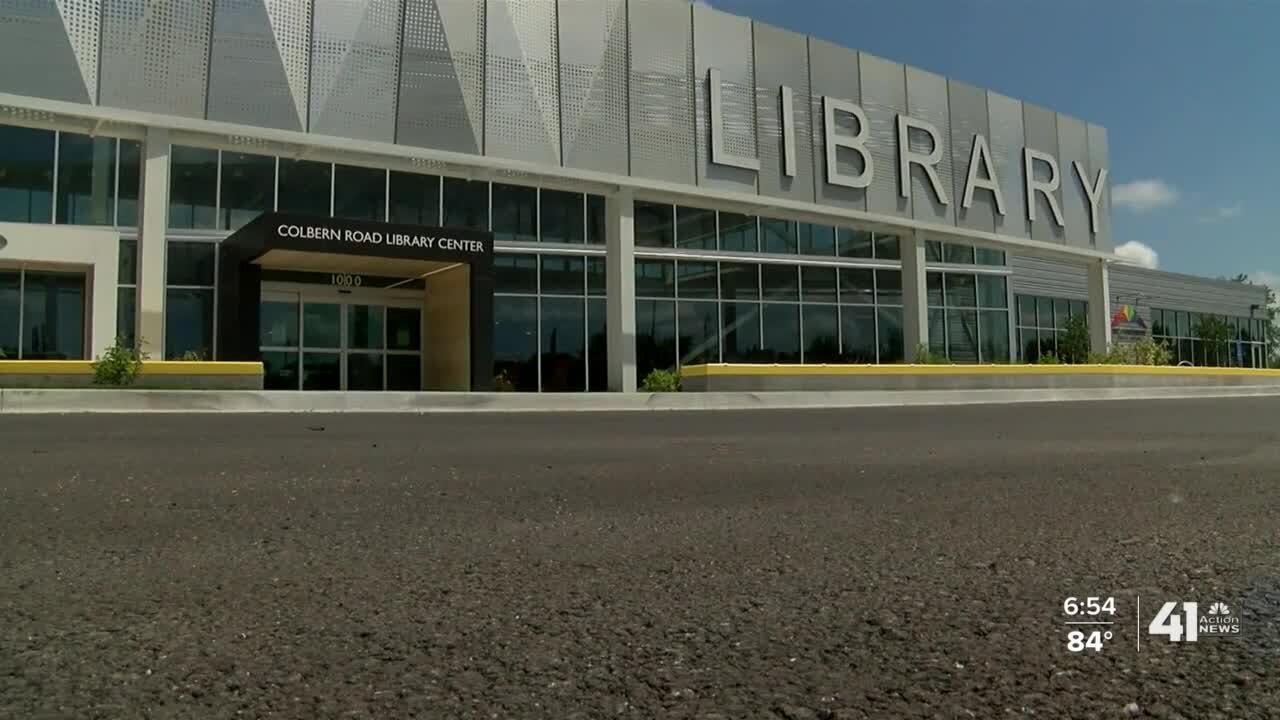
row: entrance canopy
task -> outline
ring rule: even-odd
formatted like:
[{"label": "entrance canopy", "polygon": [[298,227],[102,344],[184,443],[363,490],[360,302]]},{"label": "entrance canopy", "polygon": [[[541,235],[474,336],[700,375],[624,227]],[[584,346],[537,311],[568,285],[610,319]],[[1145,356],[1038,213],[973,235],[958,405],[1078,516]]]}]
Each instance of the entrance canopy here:
[{"label": "entrance canopy", "polygon": [[490,233],[466,229],[429,227],[268,213],[250,222],[222,242],[220,249],[218,359],[235,360],[259,360],[259,311],[263,270],[276,270],[329,274],[333,276],[368,275],[402,279],[407,283],[422,279],[426,286],[425,302],[428,352],[438,353],[438,381],[427,385],[436,389],[490,389],[492,382],[493,276],[493,239]]}]

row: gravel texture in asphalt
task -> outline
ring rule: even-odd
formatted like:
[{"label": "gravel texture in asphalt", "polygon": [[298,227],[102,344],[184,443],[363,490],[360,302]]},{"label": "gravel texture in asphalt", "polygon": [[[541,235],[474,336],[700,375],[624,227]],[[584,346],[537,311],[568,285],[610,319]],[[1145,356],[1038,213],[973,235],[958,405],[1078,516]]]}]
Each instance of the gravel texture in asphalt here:
[{"label": "gravel texture in asphalt", "polygon": [[[1280,399],[1237,399],[779,412],[388,416],[0,416],[0,718],[672,718],[789,720],[875,718],[1280,718]],[[1240,634],[1175,643],[1146,629],[1166,601],[1225,602],[1240,621]],[[1078,618],[1115,624],[1067,627],[1062,605],[1069,596],[1114,598],[1115,614]],[[1101,651],[1068,652],[1067,632],[1110,632]]]}]

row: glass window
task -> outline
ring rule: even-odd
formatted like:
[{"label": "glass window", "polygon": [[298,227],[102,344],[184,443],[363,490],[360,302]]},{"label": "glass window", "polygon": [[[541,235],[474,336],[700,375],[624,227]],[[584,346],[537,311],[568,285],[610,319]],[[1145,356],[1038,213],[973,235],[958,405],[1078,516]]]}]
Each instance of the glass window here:
[{"label": "glass window", "polygon": [[977,304],[975,275],[961,273],[946,273],[944,279],[946,290],[946,306],[951,307],[973,307]]},{"label": "glass window", "polygon": [[130,239],[121,239],[118,260],[118,284],[125,285],[132,285],[137,283],[137,241]]},{"label": "glass window", "polygon": [[799,317],[799,304],[764,304],[762,310],[763,333],[762,342],[763,357],[769,362],[782,363],[797,363],[801,361],[800,352],[801,343]]},{"label": "glass window", "polygon": [[608,391],[607,336],[607,314],[606,301],[602,299],[589,299],[587,303],[588,323],[588,374],[589,390],[593,392]]},{"label": "glass window", "polygon": [[302,389],[309,391],[335,391],[341,388],[340,354],[336,352],[304,352],[302,356]]},{"label": "glass window", "polygon": [[759,265],[743,263],[721,262],[720,267],[720,289],[722,298],[729,299],[758,300],[760,296]]},{"label": "glass window", "polygon": [[[876,321],[876,308],[869,306],[852,306],[846,305],[840,307],[841,329],[841,359],[846,362],[871,364],[877,362]],[[806,317],[806,330],[808,321]]]},{"label": "glass window", "polygon": [[213,286],[215,282],[215,257],[217,245],[211,242],[185,241],[170,241],[167,246],[167,263],[166,286]]},{"label": "glass window", "polygon": [[585,300],[578,298],[542,298],[541,303],[541,390],[549,392],[581,392],[586,390],[586,383]]},{"label": "glass window", "polygon": [[830,256],[835,253],[835,228],[830,226],[807,223],[800,223],[798,227],[800,244],[800,253],[805,255]]},{"label": "glass window", "polygon": [[837,272],[835,267],[807,266],[802,266],[801,275],[802,299],[807,302],[826,302],[833,303],[837,301]]},{"label": "glass window", "polygon": [[901,270],[881,270],[875,271],[876,285],[876,299],[878,304],[902,305],[903,300]]},{"label": "glass window", "polygon": [[723,363],[749,362],[760,359],[761,347],[760,339],[761,305],[757,303],[733,302],[721,303],[722,325],[722,349]]},{"label": "glass window", "polygon": [[537,292],[538,257],[534,255],[503,253],[497,253],[494,258],[495,293],[528,293],[532,294]]},{"label": "glass window", "polygon": [[[216,226],[216,215],[218,150],[177,146],[171,146],[170,159],[169,227],[180,229],[210,229]],[[327,202],[328,193],[327,188],[324,194]]]},{"label": "glass window", "polygon": [[172,360],[194,357],[207,360],[212,358],[214,293],[212,289],[171,289],[166,290],[165,321],[165,359]]},{"label": "glass window", "polygon": [[358,220],[383,221],[386,216],[386,189],[387,179],[386,170],[366,167],[337,165],[333,169],[334,217]]},{"label": "glass window", "polygon": [[862,268],[840,268],[839,272],[840,292],[840,303],[857,303],[874,304],[874,270]]},{"label": "glass window", "polygon": [[865,231],[846,228],[840,228],[837,232],[838,254],[843,257],[860,258],[871,258],[873,254],[873,246],[872,233]]},{"label": "glass window", "polygon": [[988,248],[978,247],[976,250],[976,263],[980,265],[1001,266],[1005,266],[1005,253],[1002,251]]},{"label": "glass window", "polygon": [[331,215],[332,165],[328,163],[281,158],[279,162],[278,199],[278,208],[280,212],[326,217]]},{"label": "glass window", "polygon": [[[346,342],[348,348],[363,350],[384,350],[384,330],[383,325],[385,308],[383,306],[351,304],[347,306],[346,312],[347,318],[347,335]],[[379,380],[377,389],[381,389],[381,374],[379,371]]]},{"label": "glass window", "polygon": [[388,307],[386,312],[387,316],[387,346],[390,351],[417,351],[421,349],[421,310],[417,308],[395,307]]},{"label": "glass window", "polygon": [[592,195],[587,195],[587,244],[605,245],[607,241],[606,216],[606,202],[604,196]]},{"label": "glass window", "polygon": [[675,305],[674,301],[636,300],[636,349],[637,377],[641,381],[654,369],[670,370],[676,367],[676,348]]},{"label": "glass window", "polygon": [[[117,292],[117,336],[126,347],[134,347],[136,342],[136,287],[118,287]],[[4,301],[0,300],[0,309]]]},{"label": "glass window", "polygon": [[1017,295],[1018,315],[1018,324],[1022,326],[1036,327],[1036,299],[1034,296],[1022,295]]},{"label": "glass window", "polygon": [[390,175],[390,212],[389,221],[393,223],[426,226],[440,226],[440,180],[439,176],[392,171]]},{"label": "glass window", "polygon": [[443,181],[443,225],[453,228],[464,228],[482,230],[489,230],[489,186],[487,182],[478,180],[470,181],[457,178],[447,177]]},{"label": "glass window", "polygon": [[1008,363],[1010,351],[1007,311],[982,311],[980,315],[981,345],[981,354],[980,361],[984,363]]},{"label": "glass window", "polygon": [[259,345],[263,347],[299,347],[299,304],[295,301],[262,301],[260,305],[259,332]]},{"label": "glass window", "polygon": [[940,241],[929,240],[925,241],[926,261],[931,263],[936,262],[942,262],[943,256],[942,244]]},{"label": "glass window", "polygon": [[905,356],[903,325],[903,309],[899,307],[877,307],[877,316],[878,362],[883,363],[893,363],[904,362]]},{"label": "glass window", "polygon": [[561,294],[584,295],[585,260],[582,256],[541,255],[541,293],[546,294]]},{"label": "glass window", "polygon": [[796,266],[786,265],[764,264],[762,270],[763,295],[766,299],[797,301],[799,297],[798,268]]},{"label": "glass window", "polygon": [[276,157],[226,152],[222,156],[221,194],[220,198],[221,228],[235,230],[246,224],[262,213],[273,211],[275,198]]},{"label": "glass window", "polygon": [[796,254],[798,250],[796,223],[792,221],[761,218],[760,223],[762,238],[762,251],[770,253]]},{"label": "glass window", "polygon": [[125,227],[136,226],[138,222],[138,200],[141,188],[141,145],[138,141],[119,140],[119,152],[117,225]]},{"label": "glass window", "polygon": [[720,331],[720,322],[718,314],[718,303],[703,301],[680,301],[678,304],[679,350],[681,366],[719,362],[720,354],[719,343]]},{"label": "glass window", "polygon": [[304,346],[310,348],[338,349],[341,345],[341,307],[338,303],[324,302],[303,302],[301,339]]},{"label": "glass window", "polygon": [[638,297],[675,297],[675,269],[673,261],[665,260],[635,260],[635,267],[636,276],[635,283],[635,292]]},{"label": "glass window", "polygon": [[948,243],[944,245],[944,261],[948,263],[961,264],[974,264],[975,260],[974,246],[960,244]]},{"label": "glass window", "polygon": [[1036,297],[1037,313],[1037,327],[1053,328],[1052,299],[1047,297]]},{"label": "glass window", "polygon": [[674,247],[674,211],[672,205],[637,202],[634,205],[634,224],[635,246],[640,247],[654,247],[669,248]]},{"label": "glass window", "polygon": [[[541,236],[543,242],[582,244],[585,240],[584,195],[579,193],[542,189],[540,193],[540,208],[539,212]],[[495,185],[495,206],[497,201],[497,189]],[[495,229],[497,226],[497,215],[495,210]]]},{"label": "glass window", "polygon": [[707,299],[714,299],[718,298],[717,275],[717,265],[713,262],[694,262],[681,260],[677,265],[678,286],[677,293],[680,298]]},{"label": "glass window", "polygon": [[0,359],[18,359],[20,338],[19,321],[21,310],[21,271],[0,269]]},{"label": "glass window", "polygon": [[502,376],[515,391],[536,392],[538,388],[537,359],[539,341],[537,329],[538,311],[538,299],[534,297],[495,296],[494,301],[494,330],[493,345],[495,386],[501,387],[503,383],[497,380]]},{"label": "glass window", "polygon": [[1053,327],[1060,330],[1066,327],[1069,316],[1069,302],[1062,299],[1056,299],[1054,302],[1054,323]]},{"label": "glass window", "polygon": [[1007,279],[1002,276],[977,275],[979,306],[987,308],[1006,308],[1008,303],[1007,292]]},{"label": "glass window", "polygon": [[757,217],[734,213],[720,212],[719,217],[720,249],[725,251],[748,252],[758,252]]},{"label": "glass window", "polygon": [[838,307],[833,305],[802,305],[803,321],[804,347],[803,362],[813,364],[838,362],[840,358],[839,327]]},{"label": "glass window", "polygon": [[686,207],[676,207],[677,217],[676,240],[678,247],[692,249],[716,249],[716,211]]},{"label": "glass window", "polygon": [[587,295],[607,295],[606,258],[603,257],[593,256],[586,259],[587,284]]},{"label": "glass window", "polygon": [[900,259],[900,250],[899,237],[892,235],[883,235],[877,232],[874,237],[875,239],[875,257],[879,259],[887,259],[896,260]]},{"label": "glass window", "polygon": [[495,183],[492,188],[492,223],[495,240],[533,242],[537,240],[538,222],[538,189],[532,187],[508,185]]},{"label": "glass window", "polygon": [[85,306],[85,276],[80,274],[26,271],[23,281],[21,354],[23,359],[77,360],[84,358]]},{"label": "glass window", "polygon": [[962,310],[948,309],[946,313],[947,331],[947,355],[952,362],[961,363],[978,363],[978,339],[977,312],[973,310]]},{"label": "glass window", "polygon": [[929,328],[929,347],[930,351],[936,353],[946,355],[946,330],[945,311],[941,309],[930,309],[927,313],[928,324]]},{"label": "glass window", "polygon": [[945,304],[943,293],[943,273],[939,272],[928,272],[926,278],[926,295],[928,307],[941,307]]},{"label": "glass window", "polygon": [[51,131],[0,125],[0,221],[17,222],[48,223],[52,220],[52,201],[55,133]]},{"label": "glass window", "polygon": [[57,217],[57,223],[88,225],[114,225],[114,205],[116,180],[115,167],[116,139],[107,137],[94,137],[62,132],[59,142]]}]

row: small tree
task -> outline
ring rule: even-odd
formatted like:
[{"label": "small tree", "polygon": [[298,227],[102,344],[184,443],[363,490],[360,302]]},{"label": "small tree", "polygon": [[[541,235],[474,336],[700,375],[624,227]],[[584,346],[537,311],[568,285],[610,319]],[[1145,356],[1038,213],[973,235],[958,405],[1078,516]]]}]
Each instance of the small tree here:
[{"label": "small tree", "polygon": [[1065,331],[1058,341],[1058,353],[1060,361],[1067,364],[1082,364],[1088,362],[1091,349],[1090,337],[1086,317],[1082,315],[1075,315],[1068,320],[1065,326]]},{"label": "small tree", "polygon": [[1229,345],[1233,335],[1233,327],[1217,316],[1207,316],[1200,321],[1194,330],[1196,338],[1201,341],[1205,358],[1204,366],[1220,366],[1229,357]]},{"label": "small tree", "polygon": [[117,337],[112,346],[92,364],[94,384],[109,386],[125,386],[132,385],[141,369],[145,356],[137,347],[129,345],[123,337]]}]

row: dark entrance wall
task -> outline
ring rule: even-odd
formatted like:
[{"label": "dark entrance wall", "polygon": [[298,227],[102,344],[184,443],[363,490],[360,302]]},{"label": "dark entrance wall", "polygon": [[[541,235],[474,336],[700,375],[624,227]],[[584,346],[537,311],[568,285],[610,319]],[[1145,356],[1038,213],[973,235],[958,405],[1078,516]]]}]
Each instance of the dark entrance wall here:
[{"label": "dark entrance wall", "polygon": [[324,254],[332,256],[373,257],[391,261],[387,266],[395,267],[395,261],[403,261],[405,279],[421,276],[422,261],[465,263],[469,268],[470,365],[470,384],[472,391],[492,389],[493,355],[493,234],[469,229],[414,226],[271,213],[267,213],[250,222],[221,243],[218,289],[218,360],[260,360],[259,332],[262,268],[254,262],[274,250]]}]

